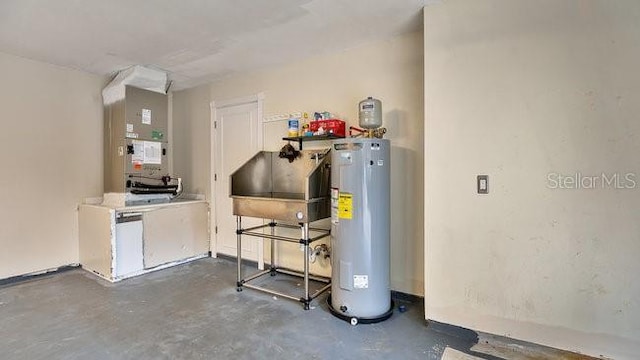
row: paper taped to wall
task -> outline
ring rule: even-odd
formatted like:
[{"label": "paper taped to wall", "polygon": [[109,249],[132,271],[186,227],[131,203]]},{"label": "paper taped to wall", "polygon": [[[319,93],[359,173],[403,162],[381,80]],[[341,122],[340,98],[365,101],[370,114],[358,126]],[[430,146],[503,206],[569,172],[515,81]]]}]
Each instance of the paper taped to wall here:
[{"label": "paper taped to wall", "polygon": [[144,141],[133,140],[132,142],[133,148],[133,153],[131,159],[132,163],[142,163],[144,160]]},{"label": "paper taped to wall", "polygon": [[133,149],[133,153],[131,157],[131,162],[134,164],[161,164],[162,160],[162,143],[160,142],[150,141],[132,140]]},{"label": "paper taped to wall", "polygon": [[150,125],[151,123],[151,110],[149,109],[142,109],[142,123],[145,124]]},{"label": "paper taped to wall", "polygon": [[161,158],[162,150],[160,142],[148,141],[144,141],[144,158],[143,162],[146,164],[161,164]]}]

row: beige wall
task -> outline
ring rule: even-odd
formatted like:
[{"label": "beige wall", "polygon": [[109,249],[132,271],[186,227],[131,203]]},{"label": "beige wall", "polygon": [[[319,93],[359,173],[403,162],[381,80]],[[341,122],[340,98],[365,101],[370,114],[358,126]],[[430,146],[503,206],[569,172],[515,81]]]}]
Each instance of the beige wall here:
[{"label": "beige wall", "polygon": [[[636,1],[554,0],[539,1],[505,0],[447,1],[425,8],[425,150],[426,318],[591,354],[631,359],[640,356],[640,229],[640,120],[640,70],[640,3]],[[633,189],[618,189],[598,183],[595,189],[553,189],[555,174],[571,175],[579,172],[586,176],[621,175],[621,185]],[[490,175],[490,195],[476,195],[476,177],[479,173]],[[623,178],[629,172],[635,184]]]},{"label": "beige wall", "polygon": [[84,197],[100,196],[102,189],[102,102],[100,92],[106,79],[83,73],[0,53],[0,68],[3,74],[0,89],[0,119],[2,126],[0,133],[0,162],[2,169],[0,180],[0,197],[2,201],[0,212],[0,278],[4,278],[61,266],[78,262],[77,216],[76,206]]},{"label": "beige wall", "polygon": [[[201,87],[174,93],[174,168],[176,173],[185,178],[187,191],[209,193],[210,143],[210,119],[209,102],[248,96],[263,92],[265,96],[265,115],[287,113],[298,110],[326,110],[340,114],[351,125],[357,125],[357,103],[369,95],[383,100],[384,124],[388,129],[388,137],[392,143],[392,190],[392,234],[391,273],[393,290],[423,295],[423,234],[422,230],[423,152],[423,64],[422,33],[414,33],[355,48],[338,54],[318,57],[281,67],[238,76]],[[286,134],[283,127],[280,134],[264,139],[267,150],[278,150],[284,143],[278,139]],[[273,134],[273,128],[265,128],[265,134]]]}]

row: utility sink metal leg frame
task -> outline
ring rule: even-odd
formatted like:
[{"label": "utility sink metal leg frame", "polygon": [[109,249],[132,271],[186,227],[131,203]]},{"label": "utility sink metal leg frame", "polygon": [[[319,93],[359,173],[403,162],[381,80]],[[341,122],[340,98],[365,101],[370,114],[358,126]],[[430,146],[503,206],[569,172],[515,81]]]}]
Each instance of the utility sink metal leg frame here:
[{"label": "utility sink metal leg frame", "polygon": [[[309,310],[311,301],[326,291],[331,287],[331,279],[324,277],[311,275],[309,272],[309,263],[310,247],[312,243],[330,235],[330,230],[317,228],[311,228],[308,223],[299,223],[299,226],[284,224],[279,224],[272,220],[267,224],[243,229],[241,216],[237,216],[236,223],[237,227],[236,231],[237,239],[237,291],[240,292],[245,287],[290,299],[296,301],[302,302],[305,310]],[[269,268],[244,278],[242,271],[242,247],[242,235],[271,239],[270,264]],[[304,296],[299,298],[295,296],[249,283],[253,280],[265,275],[275,276],[279,273],[300,277],[304,279]],[[304,267],[303,272],[278,267],[275,262],[275,241],[282,241],[294,243],[298,243],[304,246]],[[297,238],[275,235],[275,227],[290,228],[299,228],[301,232],[301,238]],[[324,285],[312,294],[310,294],[309,284],[310,280],[324,283]],[[269,234],[257,231],[270,226]],[[310,230],[321,233],[318,235],[310,238]]]}]

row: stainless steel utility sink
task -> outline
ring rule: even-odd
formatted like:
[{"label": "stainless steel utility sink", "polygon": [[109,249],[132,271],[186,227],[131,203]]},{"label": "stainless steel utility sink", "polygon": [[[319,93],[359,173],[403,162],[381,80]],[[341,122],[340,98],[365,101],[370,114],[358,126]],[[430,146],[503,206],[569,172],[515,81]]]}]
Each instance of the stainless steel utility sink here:
[{"label": "stainless steel utility sink", "polygon": [[302,150],[300,156],[292,162],[284,158],[280,158],[278,152],[260,151],[231,175],[230,195],[233,200],[233,215],[244,216],[277,220],[298,223],[313,222],[330,216],[330,161],[329,150]]}]

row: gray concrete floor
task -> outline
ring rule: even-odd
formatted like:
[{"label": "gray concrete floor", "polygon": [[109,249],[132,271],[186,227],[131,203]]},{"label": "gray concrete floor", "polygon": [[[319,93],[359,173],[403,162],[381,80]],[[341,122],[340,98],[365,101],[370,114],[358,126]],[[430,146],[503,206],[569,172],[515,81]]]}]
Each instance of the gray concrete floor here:
[{"label": "gray concrete floor", "polygon": [[[485,359],[497,359],[502,357],[472,351],[471,347],[478,343],[478,334],[468,330],[424,321],[423,303],[401,303],[408,307],[405,313],[395,312],[389,320],[376,324],[353,326],[331,315],[327,308],[325,294],[312,302],[312,310],[304,311],[300,303],[248,289],[238,293],[235,288],[235,262],[223,259],[206,258],[114,284],[106,282],[83,270],[78,269],[0,287],[0,358],[5,359],[399,359],[440,359],[447,347]],[[556,358],[564,356],[562,352],[529,344],[529,348],[538,349],[552,355],[535,358]],[[566,358],[576,358],[574,353]]]}]

